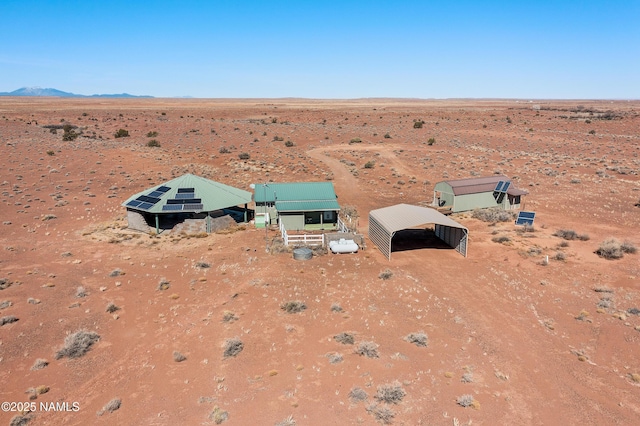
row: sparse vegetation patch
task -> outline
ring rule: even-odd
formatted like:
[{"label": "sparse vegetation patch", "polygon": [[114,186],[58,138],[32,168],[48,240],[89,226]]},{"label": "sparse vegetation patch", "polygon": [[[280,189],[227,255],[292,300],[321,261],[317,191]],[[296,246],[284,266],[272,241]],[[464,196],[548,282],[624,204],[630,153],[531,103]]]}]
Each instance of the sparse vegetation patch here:
[{"label": "sparse vegetation patch", "polygon": [[64,357],[72,359],[78,358],[84,356],[90,349],[100,338],[100,337],[97,333],[84,330],[81,330],[69,335],[65,339],[64,345],[55,355],[55,359],[60,359]]},{"label": "sparse vegetation patch", "polygon": [[426,347],[428,344],[428,336],[423,332],[420,332],[416,333],[411,333],[408,335],[403,339],[410,343],[417,345],[415,346]]},{"label": "sparse vegetation patch", "polygon": [[287,313],[298,313],[303,311],[307,309],[307,307],[305,303],[301,301],[288,301],[281,305],[281,309],[285,311]]},{"label": "sparse vegetation patch", "polygon": [[355,343],[355,337],[353,334],[346,332],[336,334],[333,339],[342,344],[347,344],[351,345]]},{"label": "sparse vegetation patch", "polygon": [[373,342],[367,341],[362,341],[357,347],[355,351],[358,355],[364,356],[368,358],[379,358],[378,345]]},{"label": "sparse vegetation patch", "polygon": [[375,394],[375,399],[381,402],[389,404],[396,404],[400,403],[406,394],[406,391],[402,387],[400,383],[396,381],[396,382],[390,384],[386,384],[378,386],[376,396]]},{"label": "sparse vegetation patch", "polygon": [[226,340],[224,346],[224,358],[235,357],[242,351],[244,347],[244,343],[238,338],[232,338]]}]

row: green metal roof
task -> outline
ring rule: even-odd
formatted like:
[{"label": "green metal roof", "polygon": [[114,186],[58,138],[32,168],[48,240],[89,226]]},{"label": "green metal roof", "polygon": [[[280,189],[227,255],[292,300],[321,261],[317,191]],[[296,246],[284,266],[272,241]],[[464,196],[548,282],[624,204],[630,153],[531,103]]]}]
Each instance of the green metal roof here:
[{"label": "green metal roof", "polygon": [[336,211],[340,210],[339,204],[335,201],[276,201],[275,205],[277,212],[298,212],[321,211]]},{"label": "green metal roof", "polygon": [[[212,211],[246,204],[251,201],[251,193],[246,191],[223,184],[191,174],[187,174],[135,194],[125,201],[121,206],[149,213],[172,213],[202,211]],[[193,199],[200,199],[199,203],[192,202],[183,204],[182,208],[178,209],[179,204],[171,204],[167,200],[175,200],[193,193]],[[140,197],[150,202],[137,205]],[[163,206],[176,206],[175,209]],[[193,192],[187,191],[193,188]]]},{"label": "green metal roof", "polygon": [[256,183],[254,191],[254,202],[259,203],[279,201],[334,201],[337,199],[332,182],[296,182],[294,183]]}]

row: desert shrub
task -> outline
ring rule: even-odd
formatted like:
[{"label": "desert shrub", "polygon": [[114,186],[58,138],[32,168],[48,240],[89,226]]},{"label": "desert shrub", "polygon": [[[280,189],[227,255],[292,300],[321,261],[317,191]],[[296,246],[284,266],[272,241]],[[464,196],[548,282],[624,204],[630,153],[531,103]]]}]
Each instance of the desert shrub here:
[{"label": "desert shrub", "polygon": [[12,284],[12,282],[7,278],[0,278],[0,290],[3,290],[11,286]]},{"label": "desert shrub", "polygon": [[48,150],[46,153],[48,154],[46,155],[53,156],[55,155],[55,151],[51,150]]},{"label": "desert shrub", "polygon": [[307,307],[305,303],[301,301],[288,301],[281,305],[281,309],[288,313],[298,313],[303,311],[307,309]]},{"label": "desert shrub", "polygon": [[472,217],[481,221],[490,223],[503,222],[514,220],[516,214],[512,211],[508,211],[497,208],[489,208],[487,209],[474,209],[472,213]]},{"label": "desert shrub", "polygon": [[468,393],[457,398],[457,401],[456,399],[457,404],[465,408],[473,405],[475,401],[474,397]]},{"label": "desert shrub", "polygon": [[554,236],[565,239],[566,240],[573,240],[578,239],[578,234],[574,230],[560,229],[553,233]]},{"label": "desert shrub", "polygon": [[355,353],[362,356],[366,356],[368,358],[378,358],[379,356],[378,349],[378,345],[373,342],[363,341],[356,347]]},{"label": "desert shrub", "polygon": [[169,289],[170,287],[170,282],[167,280],[163,278],[164,279],[161,279],[157,287],[157,290],[163,291]]},{"label": "desert shrub", "polygon": [[364,165],[364,168],[367,169],[373,169],[375,166],[375,162],[370,160],[371,161],[367,161]]},{"label": "desert shrub", "polygon": [[296,144],[290,140],[287,140],[284,145],[287,147],[292,147]]},{"label": "desert shrub", "polygon": [[356,403],[358,402],[365,401],[368,397],[366,391],[359,387],[356,387],[352,388],[348,395],[352,402]]},{"label": "desert shrub", "polygon": [[637,252],[637,248],[636,247],[632,242],[628,241],[624,241],[621,246],[621,250],[625,253],[629,254],[633,254]]},{"label": "desert shrub", "polygon": [[115,269],[108,275],[111,277],[116,277],[122,275],[124,275],[122,271],[118,268],[116,269]]},{"label": "desert shrub", "polygon": [[129,137],[129,133],[127,130],[120,128],[114,135],[114,137],[117,138]]},{"label": "desert shrub", "polygon": [[424,332],[421,332],[417,333],[411,333],[403,338],[408,342],[414,344],[417,346],[426,347],[428,344],[428,337]]},{"label": "desert shrub", "polygon": [[148,146],[146,147],[161,147],[161,144],[155,139],[151,139],[153,140],[149,140],[146,145]]},{"label": "desert shrub", "polygon": [[31,368],[32,371],[40,370],[48,366],[49,364],[49,362],[48,361],[44,359],[39,358],[38,357]]},{"label": "desert shrub", "polygon": [[352,138],[349,142],[349,144],[361,143],[362,141],[362,139],[358,137],[354,138]]},{"label": "desert shrub", "polygon": [[428,142],[429,147],[430,146],[434,145],[436,141],[435,142],[435,138],[431,137],[433,138],[429,138],[427,144]]},{"label": "desert shrub", "polygon": [[391,278],[393,276],[393,272],[389,269],[385,269],[384,271],[379,274],[379,278],[383,280],[387,280]]},{"label": "desert shrub", "polygon": [[79,286],[76,290],[76,297],[79,298],[83,298],[87,296],[88,294],[87,290],[83,286]]},{"label": "desert shrub", "polygon": [[238,155],[238,158],[242,160],[246,160],[250,159],[250,154],[246,152],[243,152]]},{"label": "desert shrub", "polygon": [[461,378],[461,382],[466,383],[472,383],[473,381],[473,374],[470,372],[466,372],[468,373],[464,373]]},{"label": "desert shrub", "polygon": [[276,134],[273,138],[273,141],[284,141],[284,138],[277,135]]},{"label": "desert shrub", "polygon": [[224,353],[223,351],[224,358],[235,357],[243,350],[244,344],[239,338],[235,337],[236,338],[226,339],[224,346]]},{"label": "desert shrub", "polygon": [[231,323],[237,320],[238,320],[238,318],[235,314],[234,312],[229,311],[225,311],[223,314],[223,316],[222,321],[226,323]]},{"label": "desert shrub", "polygon": [[4,309],[9,307],[12,306],[12,302],[8,300],[7,300],[0,302],[0,309]]},{"label": "desert shrub", "polygon": [[55,354],[55,359],[59,359],[66,357],[73,359],[81,357],[87,353],[93,344],[97,342],[100,338],[100,337],[97,333],[84,330],[80,330],[69,335],[65,338],[64,346]]},{"label": "desert shrub", "polygon": [[388,404],[396,404],[400,403],[406,394],[400,383],[396,381],[395,383],[381,385],[377,387],[377,392],[374,398],[380,402],[384,402]]},{"label": "desert shrub", "polygon": [[492,241],[498,243],[503,244],[511,241],[510,237],[503,235],[499,236],[496,236],[492,238]]},{"label": "desert shrub", "polygon": [[209,420],[213,421],[216,424],[220,424],[227,420],[229,417],[228,412],[223,410],[219,407],[215,406],[213,410],[209,416]]},{"label": "desert shrub", "polygon": [[[342,312],[343,310],[343,308],[338,304],[334,304],[336,303],[332,304],[331,309],[332,312]],[[1,303],[0,306],[1,308]]]},{"label": "desert shrub", "polygon": [[230,153],[231,152],[228,148],[223,146],[219,149],[219,153],[224,154]]},{"label": "desert shrub", "polygon": [[0,318],[0,326],[4,326],[4,325],[13,323],[18,321],[19,319],[16,317],[12,315],[8,316],[7,316]]},{"label": "desert shrub", "polygon": [[206,269],[211,267],[211,264],[203,261],[197,261],[195,265],[197,268]]},{"label": "desert shrub", "polygon": [[367,412],[373,416],[376,420],[382,424],[387,425],[391,424],[393,419],[395,416],[395,412],[388,407],[375,404],[371,404],[366,408]]},{"label": "desert shrub", "polygon": [[107,313],[114,313],[119,310],[120,310],[120,306],[119,308],[115,303],[111,302],[110,301],[107,305],[106,310]]},{"label": "desert shrub", "polygon": [[416,120],[415,122],[414,120],[413,128],[415,129],[419,129],[423,127],[424,123],[424,121],[420,120]]},{"label": "desert shrub", "polygon": [[158,136],[158,132],[156,131],[149,131],[146,136],[151,138],[152,137],[156,137]]},{"label": "desert shrub", "polygon": [[339,363],[343,361],[343,356],[339,353],[330,353],[326,354],[326,356],[328,359],[330,364],[335,364]]},{"label": "desert shrub", "polygon": [[111,400],[110,400],[101,410],[97,412],[97,416],[101,416],[106,413],[111,413],[117,410],[121,407],[121,399],[119,398],[115,398]]},{"label": "desert shrub", "polygon": [[355,337],[353,334],[346,332],[336,334],[333,339],[342,344],[347,344],[351,345],[355,343]]},{"label": "desert shrub", "polygon": [[26,413],[28,414],[19,414],[12,417],[9,424],[11,426],[25,426],[33,419],[33,415],[30,413]]},{"label": "desert shrub", "polygon": [[554,260],[559,261],[565,261],[566,259],[566,255],[564,252],[560,251],[558,251],[553,257]]},{"label": "desert shrub", "polygon": [[173,354],[173,358],[175,362],[181,362],[186,360],[187,358],[187,357],[178,351],[174,351]]},{"label": "desert shrub", "polygon": [[624,253],[622,249],[622,245],[619,240],[613,238],[609,238],[602,242],[596,252],[599,256],[608,259],[618,259],[623,257]]},{"label": "desert shrub", "polygon": [[385,132],[384,138],[387,139],[391,139],[391,135],[387,132],[386,134]]},{"label": "desert shrub", "polygon": [[633,307],[635,308],[629,308],[627,311],[628,314],[633,315],[640,315],[640,309]]}]

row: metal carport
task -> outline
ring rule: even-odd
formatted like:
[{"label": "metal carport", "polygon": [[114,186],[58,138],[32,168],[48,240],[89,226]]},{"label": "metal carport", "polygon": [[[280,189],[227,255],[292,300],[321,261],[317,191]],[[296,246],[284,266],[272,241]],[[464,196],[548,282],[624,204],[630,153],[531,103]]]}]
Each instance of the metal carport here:
[{"label": "metal carport", "polygon": [[400,204],[370,211],[369,216],[369,238],[389,260],[391,255],[391,241],[396,232],[406,229],[419,227],[423,225],[434,224],[436,236],[464,256],[467,257],[468,229],[434,209],[405,204]]}]

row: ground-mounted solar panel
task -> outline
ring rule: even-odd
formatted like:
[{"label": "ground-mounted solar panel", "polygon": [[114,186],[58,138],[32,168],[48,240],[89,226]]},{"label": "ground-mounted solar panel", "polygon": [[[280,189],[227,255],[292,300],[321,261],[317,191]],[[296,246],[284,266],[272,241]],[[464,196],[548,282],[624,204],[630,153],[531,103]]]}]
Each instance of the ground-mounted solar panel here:
[{"label": "ground-mounted solar panel", "polygon": [[167,204],[162,207],[163,212],[164,211],[181,211],[183,208],[183,204]]},{"label": "ground-mounted solar panel", "polygon": [[506,181],[503,186],[501,192],[507,192],[508,189],[511,184],[511,182],[510,181]]},{"label": "ground-mounted solar panel", "polygon": [[143,202],[136,200],[130,200],[126,205],[126,206],[131,207],[138,207]]},{"label": "ground-mounted solar panel", "polygon": [[148,203],[149,203],[153,205],[160,201],[160,199],[156,197],[146,196],[148,195],[143,195],[138,197],[135,199],[143,202]]},{"label": "ground-mounted solar panel", "polygon": [[502,186],[506,183],[503,181],[499,181],[496,186],[494,190],[496,192],[502,192]]},{"label": "ground-mounted solar panel", "polygon": [[179,188],[177,192],[178,193],[194,193],[195,191],[195,189],[193,188]]},{"label": "ground-mounted solar panel", "polygon": [[147,210],[153,206],[154,204],[146,202],[142,202],[138,207],[140,209]]},{"label": "ground-mounted solar panel", "polygon": [[195,193],[191,192],[187,192],[183,193],[177,193],[175,197],[175,199],[191,199],[195,198]]},{"label": "ground-mounted solar panel", "polygon": [[523,211],[519,213],[515,223],[517,225],[522,225],[520,226],[527,225],[531,226],[534,224],[535,212],[527,212]]},{"label": "ground-mounted solar panel", "polygon": [[163,193],[165,193],[171,189],[170,187],[166,186],[162,185],[164,186],[161,186],[154,191],[157,191]]},{"label": "ground-mounted solar panel", "polygon": [[184,210],[203,210],[203,204],[199,203],[192,203],[188,204],[184,204]]}]

